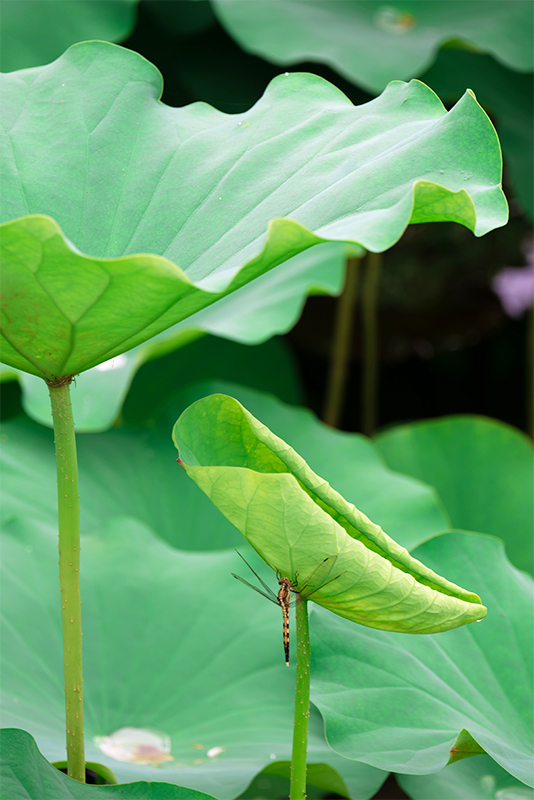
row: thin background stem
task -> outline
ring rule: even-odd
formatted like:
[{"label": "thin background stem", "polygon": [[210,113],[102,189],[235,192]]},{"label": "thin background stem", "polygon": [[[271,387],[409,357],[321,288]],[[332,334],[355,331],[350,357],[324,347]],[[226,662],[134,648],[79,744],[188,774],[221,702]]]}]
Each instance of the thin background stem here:
[{"label": "thin background stem", "polygon": [[361,429],[365,435],[370,436],[374,434],[377,425],[378,387],[378,288],[382,259],[382,255],[369,252],[366,259],[363,281],[362,301],[363,319],[363,364],[362,387],[362,416]]},{"label": "thin background stem", "polygon": [[301,598],[296,605],[296,685],[293,740],[290,785],[290,800],[305,800],[306,794],[307,754],[310,684],[310,653],[309,628],[307,602]]},{"label": "thin background stem", "polygon": [[531,438],[534,438],[534,306],[531,306],[527,311],[527,365],[526,369],[527,379],[527,430]]},{"label": "thin background stem", "polygon": [[344,401],[350,355],[350,348],[355,317],[360,258],[347,258],[345,285],[337,304],[335,323],[332,345],[330,371],[327,383],[327,392],[323,412],[323,421],[334,427],[339,427],[340,418]]},{"label": "thin background stem", "polygon": [[80,523],[78,485],[78,473],[74,424],[70,399],[69,380],[62,385],[49,386],[55,437],[58,495],[58,533],[59,569],[62,616],[65,698],[66,708],[66,726],[68,775],[85,784],[84,730],[83,723],[82,646],[80,586],[79,581]]}]

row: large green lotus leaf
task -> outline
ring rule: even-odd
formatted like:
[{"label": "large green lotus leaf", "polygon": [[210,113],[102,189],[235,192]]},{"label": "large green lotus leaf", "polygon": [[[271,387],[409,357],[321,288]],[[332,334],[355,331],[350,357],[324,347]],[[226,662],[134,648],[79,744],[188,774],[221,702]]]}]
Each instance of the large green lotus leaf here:
[{"label": "large green lotus leaf", "polygon": [[[82,537],[83,567],[81,571],[84,645],[84,715],[87,759],[110,767],[120,782],[154,780],[186,786],[215,794],[221,800],[236,797],[262,768],[276,760],[290,759],[293,721],[294,671],[284,664],[280,610],[233,579],[231,572],[241,571],[243,563],[235,552],[188,553],[170,548],[136,520],[120,518],[101,526],[94,535]],[[53,527],[30,518],[13,520],[2,533],[2,584],[4,601],[2,605],[2,677],[4,726],[25,728],[34,737],[44,757],[52,761],[63,759],[65,746],[60,610],[57,595],[56,535]],[[170,737],[172,761],[164,761],[158,766],[119,761],[101,751],[94,738],[108,736],[125,727],[151,729]],[[354,797],[370,798],[386,777],[382,771],[350,761],[332,752],[325,743],[319,713],[312,713],[309,761],[330,764],[349,786],[366,788]],[[260,574],[276,585],[273,573],[260,567]]]},{"label": "large green lotus leaf", "polygon": [[391,468],[417,478],[435,487],[455,527],[492,534],[503,539],[510,559],[519,568],[532,572],[534,565],[533,543],[534,517],[534,461],[531,440],[523,433],[499,421],[473,416],[456,416],[395,427],[377,436],[375,442]]},{"label": "large green lotus leaf", "polygon": [[[334,484],[342,488],[346,496],[397,536],[404,545],[410,547],[428,538],[447,525],[448,517],[442,513],[434,491],[414,479],[398,475],[385,467],[372,444],[362,436],[342,433],[326,428],[309,411],[289,407],[274,398],[237,386],[225,384],[199,384],[171,401],[167,415],[147,430],[112,430],[105,434],[78,435],[77,442],[80,477],[81,526],[84,533],[96,529],[109,517],[126,513],[142,521],[172,545],[185,550],[209,550],[240,546],[242,537],[176,464],[176,452],[170,436],[172,424],[165,420],[174,419],[195,399],[216,389],[223,389],[237,396],[273,428],[278,429]],[[52,432],[22,417],[2,424],[0,463],[2,498],[0,512],[4,521],[21,514],[34,513],[56,525],[57,518],[57,481]],[[214,351],[214,361],[222,353],[219,349]]]},{"label": "large green lotus leaf", "polygon": [[40,752],[32,736],[23,730],[12,728],[0,730],[0,748],[1,752],[0,777],[4,798],[32,800],[103,800],[107,797],[113,798],[118,795],[126,800],[189,800],[216,799],[211,795],[167,783],[153,782],[140,782],[107,787],[82,784],[72,779],[51,765]]},{"label": "large green lotus leaf", "polygon": [[[261,344],[277,334],[286,333],[295,323],[300,315],[306,296],[313,294],[339,294],[343,286],[346,244],[331,242],[319,245],[296,256],[221,300],[129,351],[82,373],[71,387],[71,399],[77,432],[101,431],[109,428],[117,418],[133,377],[142,364],[174,350],[183,348],[207,333],[247,344]],[[49,392],[43,381],[35,375],[0,365],[3,380],[18,379],[21,385],[24,411],[41,424],[52,425]],[[220,354],[213,364],[195,362],[193,369],[194,377],[202,367],[207,378],[208,366],[213,377],[239,377],[233,369],[230,376],[220,372]],[[265,369],[260,351],[241,368],[249,381],[251,367],[257,361]],[[277,382],[295,382],[282,367],[285,357],[279,353],[282,359]],[[239,356],[229,348],[227,359],[231,357],[235,367],[239,365]],[[188,355],[177,356],[178,361],[189,360]],[[187,381],[194,379],[187,372]]]},{"label": "large green lotus leaf", "polygon": [[327,63],[348,79],[374,92],[382,90],[390,80],[412,78],[431,64],[440,45],[450,40],[459,40],[491,54],[508,66],[521,71],[532,70],[533,9],[530,2],[464,0],[453,7],[448,3],[431,0],[395,0],[382,4],[372,0],[277,0],[247,0],[212,0],[216,14],[222,23],[245,50],[262,56],[280,65],[294,64],[303,61],[313,61]]},{"label": "large green lotus leaf", "polygon": [[439,772],[427,775],[396,775],[397,781],[412,800],[484,800],[534,800],[534,791],[516,779],[487,756],[483,755],[449,765]]},{"label": "large green lotus leaf", "polygon": [[36,66],[56,59],[71,45],[81,40],[97,39],[119,41],[127,36],[134,26],[137,0],[45,0],[2,0],[2,24],[0,28],[0,71],[9,72]]},{"label": "large green lotus leaf", "polygon": [[309,584],[306,576],[316,575],[313,601],[355,622],[381,629],[413,633],[439,632],[485,617],[486,610],[477,595],[448,581],[418,561],[309,468],[305,460],[287,444],[256,419],[234,398],[218,393],[197,401],[182,413],[173,430],[173,438],[180,453],[180,462],[187,473],[273,569],[290,578],[295,585],[299,576],[301,590]]},{"label": "large green lotus leaf", "polygon": [[519,74],[510,70],[489,56],[458,49],[442,49],[434,65],[419,78],[428,85],[446,102],[455,102],[462,94],[467,84],[474,91],[478,100],[494,121],[502,147],[505,163],[513,182],[513,188],[529,216],[534,218],[534,155],[532,145],[534,137],[533,74]]},{"label": "large green lotus leaf", "polygon": [[502,542],[489,536],[454,532],[433,538],[413,552],[430,566],[444,571],[455,580],[475,587],[487,603],[488,615],[481,623],[434,636],[410,637],[368,630],[322,612],[312,615],[312,698],[324,717],[327,740],[338,753],[385,769],[414,774],[434,772],[444,767],[457,736],[464,728],[500,766],[519,780],[532,786],[533,724],[532,667],[534,584],[530,576],[514,568],[506,558]]},{"label": "large green lotus leaf", "polygon": [[312,245],[330,240],[354,242],[377,252],[393,245],[409,223],[454,219],[480,235],[507,221],[506,201],[500,187],[501,157],[495,130],[470,91],[447,113],[435,94],[419,82],[390,84],[380,97],[357,108],[336,88],[319,78],[307,74],[283,75],[272,81],[262,99],[245,114],[227,115],[201,103],[175,110],[160,104],[161,76],[153,66],[136,54],[100,41],[77,44],[49,66],[4,75],[2,99],[5,140],[1,220],[6,221],[2,229],[4,313],[2,359],[8,365],[48,378],[81,372],[148,340]]}]

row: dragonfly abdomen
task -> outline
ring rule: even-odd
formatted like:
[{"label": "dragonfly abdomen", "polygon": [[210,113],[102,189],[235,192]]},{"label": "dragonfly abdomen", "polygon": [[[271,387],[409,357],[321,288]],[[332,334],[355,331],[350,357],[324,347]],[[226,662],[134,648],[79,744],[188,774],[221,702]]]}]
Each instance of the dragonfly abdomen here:
[{"label": "dragonfly abdomen", "polygon": [[289,667],[289,612],[291,600],[291,592],[292,582],[287,578],[280,578],[279,581],[280,588],[278,594],[278,601],[282,609],[283,617],[283,640],[286,664]]}]

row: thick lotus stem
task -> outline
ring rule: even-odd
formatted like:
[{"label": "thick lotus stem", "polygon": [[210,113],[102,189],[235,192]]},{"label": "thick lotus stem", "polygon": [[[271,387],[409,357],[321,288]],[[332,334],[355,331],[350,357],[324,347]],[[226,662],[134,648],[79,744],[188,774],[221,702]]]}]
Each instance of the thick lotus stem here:
[{"label": "thick lotus stem", "polygon": [[68,775],[85,784],[83,708],[81,609],[79,574],[80,520],[78,485],[78,474],[74,425],[70,400],[69,379],[60,385],[49,385],[55,438],[58,491],[58,529],[59,569],[62,616],[64,674],[66,713],[66,732]]},{"label": "thick lotus stem", "polygon": [[296,655],[297,661],[293,743],[291,769],[290,800],[306,800],[307,751],[309,712],[310,682],[310,649],[307,601],[297,599],[296,610]]}]

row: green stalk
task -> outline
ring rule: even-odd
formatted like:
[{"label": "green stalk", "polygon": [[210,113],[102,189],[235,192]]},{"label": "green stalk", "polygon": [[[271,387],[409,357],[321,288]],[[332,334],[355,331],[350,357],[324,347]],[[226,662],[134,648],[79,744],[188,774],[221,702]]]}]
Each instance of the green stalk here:
[{"label": "green stalk", "polygon": [[346,272],[345,285],[337,304],[334,332],[333,336],[330,371],[327,384],[327,393],[323,413],[323,419],[325,423],[333,427],[338,427],[343,404],[347,377],[352,332],[355,316],[354,311],[356,303],[360,258],[348,258],[346,264]]},{"label": "green stalk", "polygon": [[310,653],[309,630],[307,603],[304,599],[297,599],[296,610],[296,653],[297,657],[296,672],[296,686],[292,756],[290,780],[290,800],[305,800],[306,796],[307,753],[309,710],[310,682]]},{"label": "green stalk", "polygon": [[70,376],[59,385],[49,385],[55,440],[58,492],[58,531],[59,569],[62,616],[64,674],[68,775],[85,784],[85,769],[83,712],[81,606],[79,576],[80,522],[76,445],[69,386]]},{"label": "green stalk", "polygon": [[362,387],[362,430],[365,435],[370,436],[374,434],[377,423],[378,389],[378,287],[382,258],[381,254],[368,252],[364,277],[362,302],[363,308],[363,364]]}]

